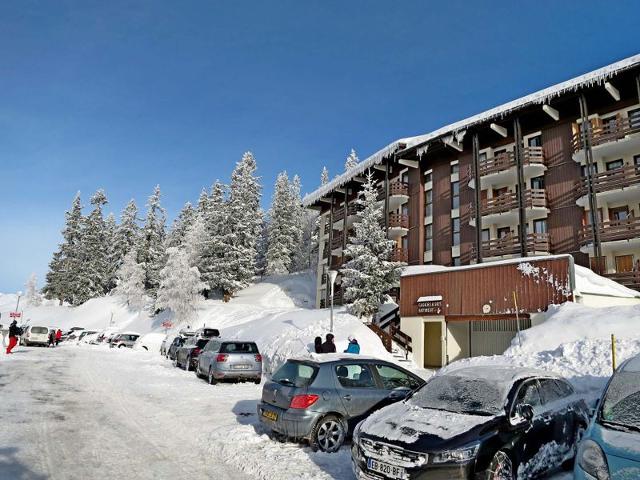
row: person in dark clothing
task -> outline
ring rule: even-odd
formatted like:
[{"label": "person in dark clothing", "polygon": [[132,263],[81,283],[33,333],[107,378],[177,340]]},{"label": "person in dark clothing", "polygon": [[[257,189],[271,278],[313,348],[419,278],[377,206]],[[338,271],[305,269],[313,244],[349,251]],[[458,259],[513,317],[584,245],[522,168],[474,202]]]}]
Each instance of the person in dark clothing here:
[{"label": "person in dark clothing", "polygon": [[314,344],[315,353],[319,354],[322,353],[323,353],[322,348],[322,338],[320,337],[315,337]]},{"label": "person in dark clothing", "polygon": [[51,331],[50,329],[48,337],[49,339],[49,345],[47,346],[51,347],[55,346],[55,333],[52,329]]},{"label": "person in dark clothing", "polygon": [[6,350],[6,354],[11,354],[13,349],[16,345],[18,341],[18,337],[20,334],[20,329],[17,325],[17,321],[15,319],[11,324],[9,328],[9,344]]},{"label": "person in dark clothing", "polygon": [[330,333],[326,335],[326,340],[322,345],[322,353],[335,353],[336,351],[336,347],[334,343],[334,335]]}]

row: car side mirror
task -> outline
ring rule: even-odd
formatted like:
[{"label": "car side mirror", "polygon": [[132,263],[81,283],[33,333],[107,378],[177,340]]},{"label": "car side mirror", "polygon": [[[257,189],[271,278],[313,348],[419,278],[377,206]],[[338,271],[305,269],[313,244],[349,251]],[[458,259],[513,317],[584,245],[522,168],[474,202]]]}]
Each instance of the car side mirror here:
[{"label": "car side mirror", "polygon": [[533,407],[529,404],[521,404],[516,407],[516,413],[520,418],[524,419],[527,423],[531,423],[533,419],[534,415]]},{"label": "car side mirror", "polygon": [[411,389],[406,387],[400,387],[393,389],[389,394],[389,398],[392,399],[397,400],[406,398],[411,392]]}]

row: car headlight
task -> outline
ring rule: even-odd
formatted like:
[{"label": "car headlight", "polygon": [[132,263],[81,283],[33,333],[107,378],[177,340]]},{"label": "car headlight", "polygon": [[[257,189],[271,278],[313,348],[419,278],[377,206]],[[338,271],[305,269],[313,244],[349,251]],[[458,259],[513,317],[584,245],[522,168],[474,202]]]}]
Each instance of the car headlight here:
[{"label": "car headlight", "polygon": [[593,477],[598,480],[608,480],[610,479],[606,457],[600,446],[596,442],[586,439],[580,445],[577,456],[578,464],[582,470]]},{"label": "car headlight", "polygon": [[477,455],[480,445],[479,443],[475,443],[464,448],[436,453],[432,457],[432,462],[436,464],[443,463],[463,463],[474,459]]}]

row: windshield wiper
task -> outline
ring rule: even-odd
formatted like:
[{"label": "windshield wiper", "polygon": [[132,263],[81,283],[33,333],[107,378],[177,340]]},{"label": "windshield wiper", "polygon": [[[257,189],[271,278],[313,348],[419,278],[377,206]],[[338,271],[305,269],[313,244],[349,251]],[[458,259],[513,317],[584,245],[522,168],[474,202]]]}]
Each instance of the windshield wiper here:
[{"label": "windshield wiper", "polygon": [[624,424],[618,422],[602,419],[599,420],[602,425],[608,426],[614,429],[622,431],[629,433],[630,432],[640,432],[640,427]]}]

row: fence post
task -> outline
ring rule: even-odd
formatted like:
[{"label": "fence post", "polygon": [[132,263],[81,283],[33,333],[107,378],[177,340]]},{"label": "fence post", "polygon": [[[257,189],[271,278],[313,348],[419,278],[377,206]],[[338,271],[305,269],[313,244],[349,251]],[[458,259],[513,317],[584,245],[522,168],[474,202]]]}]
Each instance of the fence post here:
[{"label": "fence post", "polygon": [[611,343],[612,361],[612,365],[613,371],[615,374],[616,366],[616,348],[615,335],[611,333]]}]

